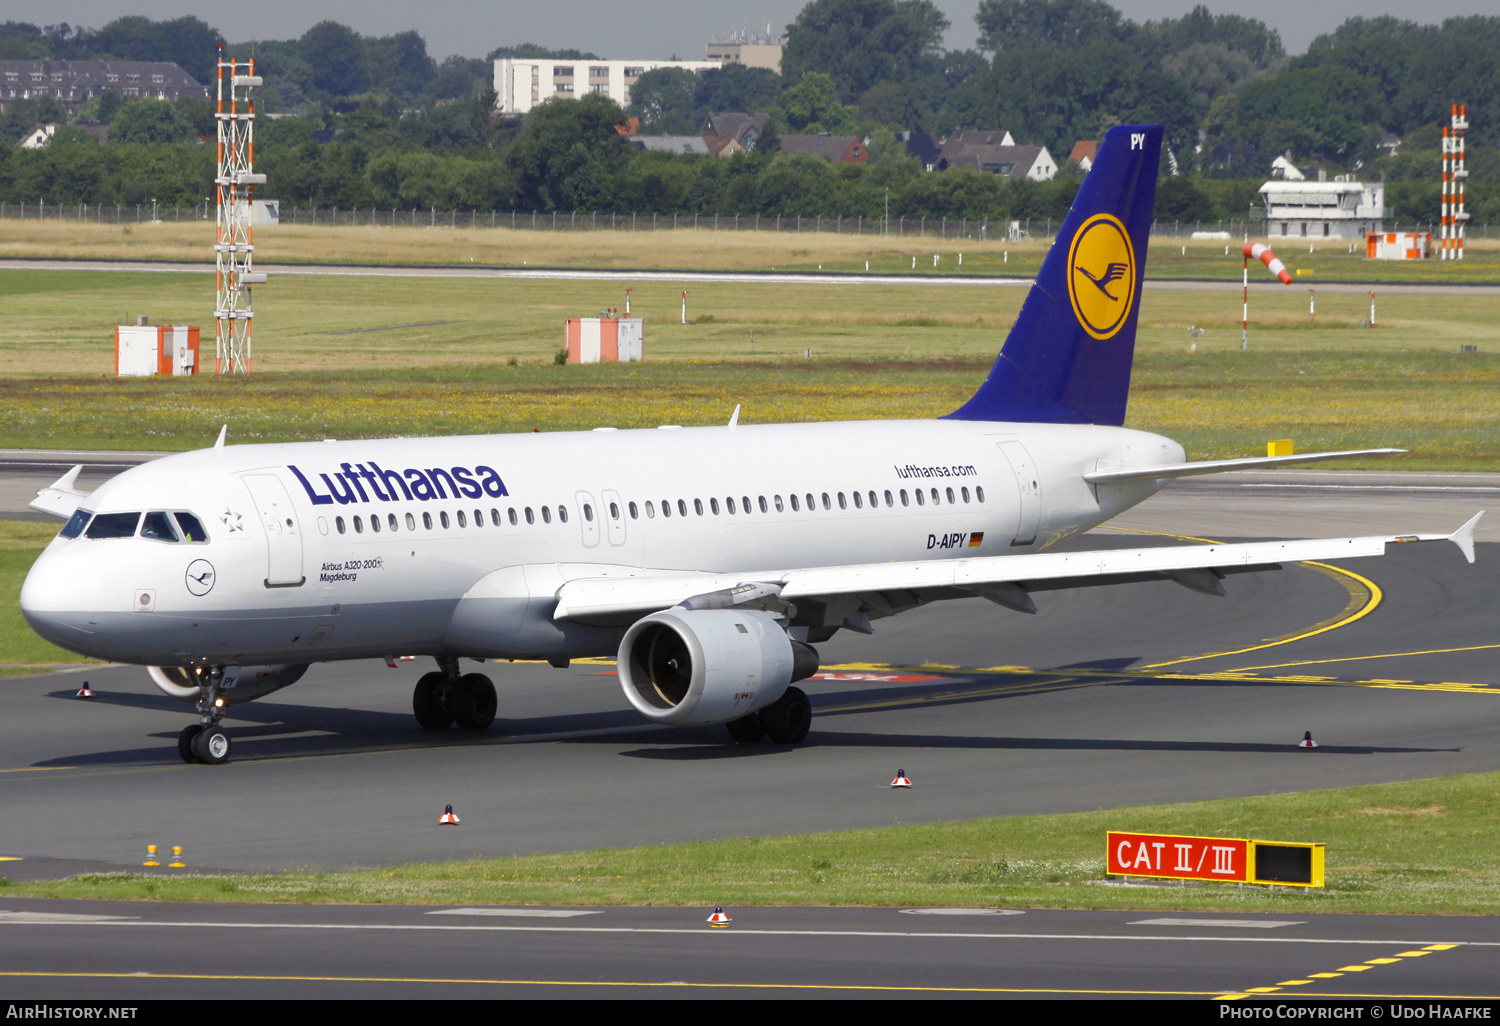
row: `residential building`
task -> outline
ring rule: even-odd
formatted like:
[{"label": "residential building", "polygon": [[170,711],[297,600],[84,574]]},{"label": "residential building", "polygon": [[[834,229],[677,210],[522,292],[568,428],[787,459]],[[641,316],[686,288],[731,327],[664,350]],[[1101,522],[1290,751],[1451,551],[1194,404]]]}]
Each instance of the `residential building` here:
[{"label": "residential building", "polygon": [[708,156],[713,153],[703,136],[669,135],[630,135],[624,137],[627,143],[639,150]]},{"label": "residential building", "polygon": [[754,68],[763,68],[781,74],[782,44],[776,43],[752,42],[748,43],[734,42],[710,42],[707,46],[707,57],[711,60],[719,60],[723,65],[738,64]]},{"label": "residential building", "polygon": [[1083,172],[1088,172],[1097,156],[1098,140],[1077,140],[1069,156],[1069,160],[1077,163]]},{"label": "residential building", "polygon": [[748,148],[732,136],[703,135],[703,139],[712,154],[719,157],[729,157],[749,152]]},{"label": "residential building", "polygon": [[574,98],[589,93],[604,93],[624,107],[631,103],[631,90],[641,75],[660,68],[680,68],[698,73],[720,67],[721,61],[545,60],[502,58],[494,61],[494,87],[498,96],[497,109],[500,114],[525,114],[538,104],[553,97]]},{"label": "residential building", "polygon": [[[967,167],[1004,177],[1025,178],[1037,181],[1048,181],[1058,173],[1058,166],[1045,147],[981,143],[971,139],[960,140],[956,146],[951,136],[943,146],[935,169],[942,170],[958,167]],[[1002,137],[1009,140],[1009,132]]]},{"label": "residential building", "polygon": [[836,136],[828,134],[812,135],[780,135],[781,152],[791,155],[807,154],[826,158],[834,162],[865,165],[868,160],[867,143],[857,136]]},{"label": "residential building", "polygon": [[19,142],[19,147],[25,149],[39,149],[46,145],[55,134],[58,127],[56,123],[43,124],[39,123],[32,128]]},{"label": "residential building", "polygon": [[907,155],[919,161],[926,171],[934,171],[938,162],[941,158],[941,145],[932,134],[920,131],[904,131],[895,133],[896,140],[904,144]]},{"label": "residential building", "polygon": [[184,95],[210,99],[209,91],[174,63],[134,61],[0,60],[0,109],[7,101],[53,96],[71,110],[113,89],[124,98],[145,98],[172,100]]},{"label": "residential building", "polygon": [[733,138],[747,150],[754,148],[768,118],[767,113],[715,112],[707,116],[701,128],[701,133],[705,136],[721,136]]},{"label": "residential building", "polygon": [[1334,181],[1273,181],[1265,183],[1259,190],[1266,207],[1267,233],[1270,238],[1317,238],[1364,241],[1369,233],[1384,232],[1384,183],[1362,183],[1345,176],[1337,176]]}]

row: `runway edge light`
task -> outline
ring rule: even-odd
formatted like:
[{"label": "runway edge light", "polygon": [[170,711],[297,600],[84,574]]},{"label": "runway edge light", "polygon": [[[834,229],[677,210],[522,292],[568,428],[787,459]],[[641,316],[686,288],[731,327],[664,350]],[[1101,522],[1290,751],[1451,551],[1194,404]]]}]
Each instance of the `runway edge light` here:
[{"label": "runway edge light", "polygon": [[1303,740],[1299,742],[1298,747],[1302,749],[1314,749],[1319,747],[1318,743],[1313,738],[1310,731],[1305,731]]},{"label": "runway edge light", "polygon": [[732,920],[730,916],[725,913],[722,907],[716,907],[712,915],[707,920],[708,924],[713,927],[727,927]]},{"label": "runway edge light", "polygon": [[902,789],[911,788],[913,785],[905,773],[904,769],[898,769],[895,779],[891,782],[890,787],[894,789]]},{"label": "runway edge light", "polygon": [[451,804],[445,806],[445,812],[439,817],[438,825],[457,825],[461,822],[454,812]]}]

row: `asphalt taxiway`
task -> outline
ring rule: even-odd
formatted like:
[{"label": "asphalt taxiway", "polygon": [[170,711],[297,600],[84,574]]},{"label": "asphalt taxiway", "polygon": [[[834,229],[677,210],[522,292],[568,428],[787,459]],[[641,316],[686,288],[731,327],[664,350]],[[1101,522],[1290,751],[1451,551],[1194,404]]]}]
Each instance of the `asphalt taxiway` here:
[{"label": "asphalt taxiway", "polygon": [[708,909],[640,908],[175,905],[16,899],[0,910],[0,995],[29,999],[278,998],[712,997],[1168,997],[1218,1000],[1463,999],[1491,1004],[1500,998],[1495,982],[1500,923],[1490,918],[1226,914],[990,909],[759,908],[730,910],[733,922],[720,929],[706,925]]}]

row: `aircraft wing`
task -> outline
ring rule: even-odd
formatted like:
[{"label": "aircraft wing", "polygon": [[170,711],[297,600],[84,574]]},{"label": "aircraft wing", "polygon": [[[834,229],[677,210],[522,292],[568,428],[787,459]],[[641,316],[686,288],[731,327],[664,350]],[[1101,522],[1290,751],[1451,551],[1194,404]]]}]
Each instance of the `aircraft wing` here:
[{"label": "aircraft wing", "polygon": [[1135,479],[1160,479],[1216,473],[1238,470],[1276,467],[1346,458],[1403,454],[1408,450],[1392,448],[1336,451],[1283,456],[1238,458],[1225,460],[1189,462],[1118,470],[1101,470],[1084,474],[1082,479],[1091,484],[1096,484]]},{"label": "aircraft wing", "polygon": [[684,603],[694,608],[704,604],[734,605],[776,595],[783,601],[858,599],[858,605],[845,604],[857,630],[867,615],[886,616],[936,598],[975,594],[1020,611],[1035,612],[1029,593],[1033,591],[1165,579],[1208,594],[1223,594],[1222,578],[1228,574],[1278,569],[1284,562],[1381,556],[1390,544],[1451,540],[1471,563],[1474,559],[1474,533],[1482,511],[1452,534],[1419,534],[1062,552],[911,562],[895,562],[740,573],[687,575],[641,571],[638,576],[572,579],[559,588],[555,619],[652,612]]},{"label": "aircraft wing", "polygon": [[81,464],[74,467],[51,485],[37,492],[37,497],[28,504],[29,508],[66,520],[70,518],[83,500],[89,493],[78,490],[75,486],[78,476],[83,468]]}]

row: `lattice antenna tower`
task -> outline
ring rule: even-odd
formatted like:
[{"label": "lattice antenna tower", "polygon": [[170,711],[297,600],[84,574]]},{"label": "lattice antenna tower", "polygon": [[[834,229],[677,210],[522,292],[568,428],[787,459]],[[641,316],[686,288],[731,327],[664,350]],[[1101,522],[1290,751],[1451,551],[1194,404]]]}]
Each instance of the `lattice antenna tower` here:
[{"label": "lattice antenna tower", "polygon": [[218,156],[216,180],[217,203],[216,258],[216,369],[219,374],[250,373],[252,361],[252,285],[266,281],[266,274],[253,272],[252,188],[265,182],[265,175],[254,173],[254,102],[250,92],[263,83],[254,71],[254,60],[238,61],[226,57],[220,43],[217,70],[217,134]]},{"label": "lattice antenna tower", "polygon": [[1443,129],[1443,185],[1440,260],[1462,260],[1464,256],[1465,227],[1470,215],[1465,209],[1465,185],[1467,174],[1465,164],[1466,104],[1453,104],[1450,126]]}]

